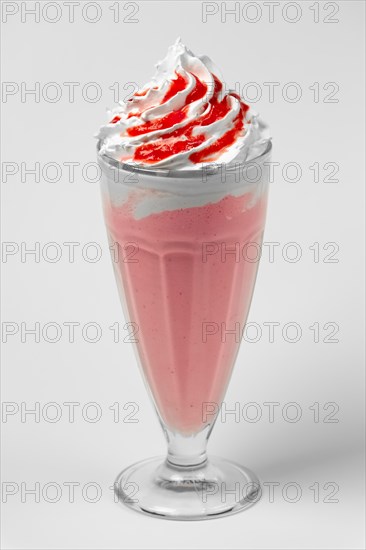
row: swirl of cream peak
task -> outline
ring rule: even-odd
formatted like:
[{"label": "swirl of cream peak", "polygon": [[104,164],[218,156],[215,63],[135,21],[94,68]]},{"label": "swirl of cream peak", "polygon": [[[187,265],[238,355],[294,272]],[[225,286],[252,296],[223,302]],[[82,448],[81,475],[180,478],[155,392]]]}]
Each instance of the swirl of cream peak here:
[{"label": "swirl of cream peak", "polygon": [[211,164],[226,164],[239,163],[253,159],[262,153],[267,147],[268,139],[263,136],[263,125],[258,118],[236,93],[231,91],[225,92],[220,72],[206,55],[196,56],[178,39],[173,46],[169,47],[167,56],[156,65],[156,72],[153,78],[127,102],[120,102],[118,106],[109,113],[109,122],[101,128],[97,136],[100,141],[100,153],[121,162],[152,169],[159,168],[179,170],[198,169]]}]

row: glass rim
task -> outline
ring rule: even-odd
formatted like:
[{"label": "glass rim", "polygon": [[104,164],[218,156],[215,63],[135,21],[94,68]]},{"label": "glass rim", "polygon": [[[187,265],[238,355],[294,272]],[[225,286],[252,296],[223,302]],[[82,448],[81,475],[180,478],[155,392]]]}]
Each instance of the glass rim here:
[{"label": "glass rim", "polygon": [[272,139],[268,140],[265,150],[259,155],[248,161],[238,162],[230,164],[222,163],[213,163],[211,164],[196,170],[172,170],[163,168],[152,170],[152,169],[126,163],[117,160],[104,153],[102,155],[100,151],[103,140],[99,139],[97,143],[97,153],[98,157],[108,164],[112,168],[151,177],[180,178],[202,178],[202,174],[206,176],[213,176],[219,173],[223,166],[225,166],[225,171],[229,173],[234,173],[240,168],[256,164],[260,160],[271,152],[272,148]]}]

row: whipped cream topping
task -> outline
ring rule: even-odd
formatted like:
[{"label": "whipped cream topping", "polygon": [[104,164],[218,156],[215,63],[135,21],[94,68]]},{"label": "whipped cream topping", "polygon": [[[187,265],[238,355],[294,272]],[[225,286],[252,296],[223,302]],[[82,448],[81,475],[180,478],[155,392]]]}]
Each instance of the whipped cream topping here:
[{"label": "whipped cream topping", "polygon": [[166,58],[156,65],[156,72],[153,78],[127,102],[122,102],[109,113],[109,122],[101,128],[97,136],[101,142],[100,153],[119,161],[147,168],[164,168],[177,170],[198,169],[211,164],[224,164],[239,163],[254,158],[263,152],[267,146],[268,140],[262,136],[263,125],[259,122],[258,118],[235,92],[225,91],[220,72],[207,56],[196,56],[178,40],[169,48]]}]

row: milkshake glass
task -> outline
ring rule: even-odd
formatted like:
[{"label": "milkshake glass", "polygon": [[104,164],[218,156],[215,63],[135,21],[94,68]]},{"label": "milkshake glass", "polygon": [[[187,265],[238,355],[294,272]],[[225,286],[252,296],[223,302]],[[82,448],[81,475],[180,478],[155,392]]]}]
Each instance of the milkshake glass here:
[{"label": "milkshake glass", "polygon": [[115,483],[115,491],[121,501],[133,508],[156,517],[184,520],[207,519],[235,513],[252,505],[260,497],[260,485],[256,476],[244,467],[223,459],[206,455],[206,446],[229,381],[241,340],[238,336],[246,321],[255,284],[266,213],[271,145],[270,140],[257,158],[227,167],[213,164],[201,170],[152,169],[121,162],[102,153],[98,142],[98,161],[101,168],[101,185],[104,214],[110,245],[113,249],[113,265],[126,320],[130,322],[135,335],[135,348],[143,377],[155,407],[168,443],[167,457],[149,459],[129,467],[120,474]]}]

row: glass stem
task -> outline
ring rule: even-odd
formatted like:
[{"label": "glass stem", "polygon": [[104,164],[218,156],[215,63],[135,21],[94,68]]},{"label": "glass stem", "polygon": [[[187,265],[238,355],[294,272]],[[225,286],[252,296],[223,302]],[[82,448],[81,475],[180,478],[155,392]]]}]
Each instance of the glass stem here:
[{"label": "glass stem", "polygon": [[211,431],[209,425],[203,430],[196,434],[186,436],[178,433],[174,433],[166,429],[165,430],[168,442],[168,451],[167,460],[170,465],[181,467],[194,467],[203,465],[207,460],[206,448],[210,431]]}]

